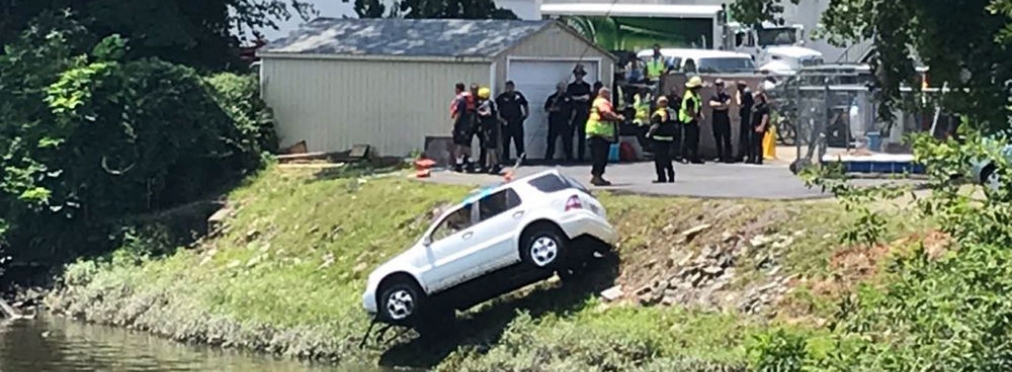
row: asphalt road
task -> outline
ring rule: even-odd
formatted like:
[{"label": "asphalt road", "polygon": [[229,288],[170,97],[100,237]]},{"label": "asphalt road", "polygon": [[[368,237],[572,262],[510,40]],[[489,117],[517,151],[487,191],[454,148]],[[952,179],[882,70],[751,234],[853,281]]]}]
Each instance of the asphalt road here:
[{"label": "asphalt road", "polygon": [[[652,184],[656,176],[652,161],[635,163],[609,164],[604,177],[614,184],[600,189],[649,195],[678,196],[704,198],[790,200],[824,198],[833,196],[816,189],[808,189],[802,180],[790,172],[787,167],[781,164],[760,165],[711,163],[699,165],[676,164],[676,182],[672,184]],[[483,185],[501,181],[501,176],[463,174],[437,170],[427,181],[440,183],[470,185]],[[564,173],[584,183],[589,186],[589,165],[557,166]],[[870,186],[896,182],[915,185],[918,180],[856,179],[852,181],[855,186]],[[517,172],[520,177],[556,167],[552,166],[524,166]]]}]

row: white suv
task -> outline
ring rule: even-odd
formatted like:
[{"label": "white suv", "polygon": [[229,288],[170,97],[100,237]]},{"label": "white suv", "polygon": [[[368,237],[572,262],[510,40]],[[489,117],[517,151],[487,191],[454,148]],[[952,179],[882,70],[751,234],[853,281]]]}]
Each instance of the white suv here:
[{"label": "white suv", "polygon": [[590,244],[578,244],[586,241],[610,247],[616,239],[616,232],[607,220],[605,209],[581,184],[554,169],[481,190],[443,213],[414,246],[380,266],[370,274],[363,297],[363,307],[380,321],[392,324],[413,326],[437,314],[443,316],[455,309],[464,309],[485,300],[517,288],[505,283],[512,273],[519,271],[540,273],[539,279],[547,278],[557,272],[561,275],[573,273],[582,258],[591,256]]}]

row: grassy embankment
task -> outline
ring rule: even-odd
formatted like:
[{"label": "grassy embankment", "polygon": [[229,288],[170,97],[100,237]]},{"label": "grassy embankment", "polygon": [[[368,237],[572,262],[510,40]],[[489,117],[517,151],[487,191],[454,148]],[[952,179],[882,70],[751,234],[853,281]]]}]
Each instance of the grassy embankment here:
[{"label": "grassy embankment", "polygon": [[[428,225],[432,210],[442,204],[459,201],[470,188],[417,183],[399,173],[363,178],[341,174],[321,175],[306,171],[270,169],[227,197],[233,212],[221,232],[196,246],[165,257],[139,257],[129,245],[107,259],[75,263],[67,269],[64,288],[49,299],[53,311],[91,321],[145,330],[178,340],[238,347],[301,357],[347,362],[458,370],[518,370],[534,365],[551,370],[639,368],[658,371],[703,370],[741,366],[747,359],[746,346],[753,335],[778,326],[809,334],[825,334],[818,326],[833,310],[833,298],[854,281],[874,279],[879,260],[889,249],[842,248],[835,233],[855,218],[830,200],[799,202],[709,201],[674,198],[600,195],[623,238],[617,251],[621,262],[605,268],[585,283],[564,286],[551,281],[508,295],[461,315],[459,333],[434,340],[421,340],[406,336],[361,350],[356,347],[367,325],[359,297],[369,270],[414,242]],[[733,306],[638,306],[634,290],[669,274],[683,252],[728,245],[749,251],[733,261],[734,277],[713,296],[728,305],[775,272],[793,290],[759,315],[743,315]],[[927,229],[923,222],[890,217],[887,238],[893,241]],[[595,293],[616,284],[624,285],[626,300],[605,304]],[[780,236],[778,244],[754,245],[757,235]]]}]

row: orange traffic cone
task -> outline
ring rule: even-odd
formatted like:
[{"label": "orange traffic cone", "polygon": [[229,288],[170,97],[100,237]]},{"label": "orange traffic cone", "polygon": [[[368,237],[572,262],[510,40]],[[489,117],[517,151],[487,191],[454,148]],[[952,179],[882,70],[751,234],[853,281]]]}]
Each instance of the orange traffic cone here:
[{"label": "orange traffic cone", "polygon": [[421,157],[415,161],[415,166],[416,174],[415,172],[417,178],[425,178],[431,176],[431,169],[436,163],[434,160],[423,157]]}]

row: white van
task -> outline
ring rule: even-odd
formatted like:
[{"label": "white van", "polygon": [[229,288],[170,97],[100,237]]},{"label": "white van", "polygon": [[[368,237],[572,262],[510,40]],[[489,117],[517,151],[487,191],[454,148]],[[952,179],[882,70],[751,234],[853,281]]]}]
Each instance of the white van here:
[{"label": "white van", "polygon": [[[750,55],[743,53],[715,50],[667,48],[662,48],[661,53],[667,60],[669,65],[679,72],[694,73],[751,73],[756,72],[756,64]],[[637,57],[645,62],[653,57],[652,49],[638,52]]]}]

